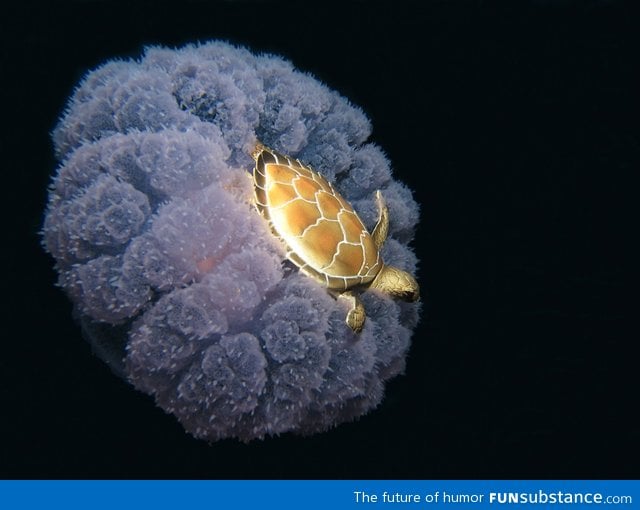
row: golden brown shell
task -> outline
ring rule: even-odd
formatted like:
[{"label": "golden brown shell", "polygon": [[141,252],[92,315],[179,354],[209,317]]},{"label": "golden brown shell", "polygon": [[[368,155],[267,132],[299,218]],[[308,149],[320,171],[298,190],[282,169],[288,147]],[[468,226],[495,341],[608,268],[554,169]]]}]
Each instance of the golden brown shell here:
[{"label": "golden brown shell", "polygon": [[333,290],[345,290],[357,285],[369,284],[376,276],[383,266],[379,252],[371,236],[352,207],[332,186],[329,182],[316,172],[295,160],[260,145],[254,154],[256,162],[253,175],[254,180],[256,205],[261,214],[269,221],[273,231],[286,245],[288,258],[302,270]]}]

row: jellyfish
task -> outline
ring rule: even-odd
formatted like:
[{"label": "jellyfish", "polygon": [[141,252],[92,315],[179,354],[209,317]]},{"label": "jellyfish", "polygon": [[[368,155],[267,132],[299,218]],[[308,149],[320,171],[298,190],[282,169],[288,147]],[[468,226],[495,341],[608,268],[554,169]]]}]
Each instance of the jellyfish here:
[{"label": "jellyfish", "polygon": [[344,322],[349,306],[288,261],[283,246],[255,207],[252,154],[258,142],[314,168],[352,206],[370,232],[379,218],[378,190],[383,195],[389,215],[388,235],[380,253],[385,263],[413,275],[418,261],[410,245],[420,213],[409,188],[393,178],[389,161],[379,146],[368,141],[372,125],[362,110],[280,56],[258,54],[217,40],[178,48],[148,47],[138,60],[112,60],[87,74],[73,93],[52,135],[59,165],[53,177],[42,229],[43,246],[54,258],[60,286],[73,303],[74,315],[94,351],[116,374],[153,398],[159,407],[176,417],[188,433],[210,442],[231,437],[245,442],[288,432],[309,435],[357,418],[381,404],[386,381],[404,372],[412,332],[418,323],[420,303],[399,301],[373,288],[358,295],[368,315],[359,332]]}]

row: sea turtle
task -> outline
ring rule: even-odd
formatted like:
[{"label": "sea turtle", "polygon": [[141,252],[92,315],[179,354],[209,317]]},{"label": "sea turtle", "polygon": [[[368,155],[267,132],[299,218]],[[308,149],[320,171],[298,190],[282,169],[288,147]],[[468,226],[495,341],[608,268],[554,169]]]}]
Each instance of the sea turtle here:
[{"label": "sea turtle", "polygon": [[387,236],[389,223],[388,211],[380,191],[375,192],[380,217],[371,235],[352,207],[325,178],[301,162],[258,143],[252,153],[255,164],[253,176],[256,207],[262,216],[267,219],[274,235],[283,241],[287,251],[287,257],[306,274],[314,278],[324,286],[337,298],[348,299],[351,305],[345,321],[356,332],[360,332],[365,322],[364,306],[354,291],[359,289],[374,288],[405,301],[416,301],[419,296],[419,287],[415,279],[405,271],[384,264],[380,255],[380,250]]}]

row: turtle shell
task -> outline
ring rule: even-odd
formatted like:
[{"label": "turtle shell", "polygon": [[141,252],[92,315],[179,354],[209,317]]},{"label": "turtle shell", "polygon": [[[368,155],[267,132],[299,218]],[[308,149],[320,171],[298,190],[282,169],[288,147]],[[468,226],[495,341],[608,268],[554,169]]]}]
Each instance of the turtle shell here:
[{"label": "turtle shell", "polygon": [[263,148],[255,154],[256,163],[253,174],[256,206],[259,211],[269,222],[273,233],[283,241],[287,249],[287,257],[305,273],[315,278],[329,289],[345,290],[358,285],[366,285],[374,279],[383,266],[379,251],[368,231],[350,204],[319,174],[296,160],[267,148]]}]

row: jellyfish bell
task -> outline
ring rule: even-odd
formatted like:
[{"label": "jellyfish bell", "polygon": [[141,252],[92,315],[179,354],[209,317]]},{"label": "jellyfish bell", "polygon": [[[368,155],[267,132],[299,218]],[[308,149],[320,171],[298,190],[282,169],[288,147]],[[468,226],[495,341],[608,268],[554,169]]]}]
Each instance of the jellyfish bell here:
[{"label": "jellyfish bell", "polygon": [[[89,73],[74,92],[53,134],[59,166],[52,183],[42,233],[44,246],[55,260],[60,286],[73,302],[74,314],[94,352],[137,389],[151,396],[163,410],[174,415],[188,432],[209,442],[229,437],[245,441],[288,432],[310,435],[363,415],[381,402],[386,381],[403,372],[412,334],[419,317],[418,287],[411,276],[418,262],[409,244],[420,216],[410,190],[393,178],[389,162],[380,148],[366,141],[372,128],[365,114],[338,94],[276,55],[257,55],[225,43],[215,41],[176,49],[147,47],[141,59],[110,61]],[[283,264],[283,243],[274,237],[249,201],[252,193],[290,248],[289,256],[302,270],[289,270]],[[257,139],[305,161],[305,165],[264,147],[253,163],[249,153]],[[255,189],[246,171],[262,162],[262,187]],[[350,306],[345,325],[344,301]],[[277,186],[264,186],[274,176]]]}]

